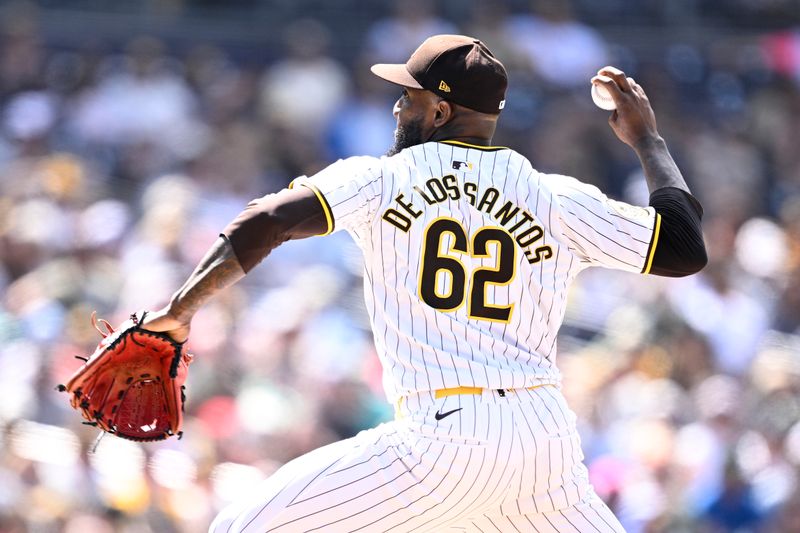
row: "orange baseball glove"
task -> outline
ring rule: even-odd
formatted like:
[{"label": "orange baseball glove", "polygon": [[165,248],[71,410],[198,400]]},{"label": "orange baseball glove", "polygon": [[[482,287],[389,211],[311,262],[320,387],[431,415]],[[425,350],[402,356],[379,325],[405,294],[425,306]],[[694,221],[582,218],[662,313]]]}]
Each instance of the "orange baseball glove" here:
[{"label": "orange baseball glove", "polygon": [[182,436],[181,427],[185,401],[184,386],[192,356],[184,350],[184,343],[178,343],[165,334],[146,330],[139,326],[147,313],[134,314],[116,330],[105,320],[99,320],[107,331],[100,330],[93,312],[92,323],[104,338],[93,353],[65,385],[58,385],[58,390],[69,392],[71,405],[92,425],[123,438],[138,441],[162,440],[174,435]]}]

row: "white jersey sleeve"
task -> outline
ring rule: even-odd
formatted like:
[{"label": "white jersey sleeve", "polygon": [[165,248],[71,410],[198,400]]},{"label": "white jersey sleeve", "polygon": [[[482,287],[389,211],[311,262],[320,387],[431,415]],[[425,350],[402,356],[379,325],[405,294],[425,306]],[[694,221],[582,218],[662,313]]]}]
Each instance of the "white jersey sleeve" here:
[{"label": "white jersey sleeve", "polygon": [[317,196],[325,212],[328,224],[328,228],[324,235],[343,229],[350,231],[369,225],[381,200],[382,184],[382,173],[381,160],[373,157],[352,157],[347,159],[337,161],[311,177],[301,176],[293,181],[289,188],[304,186],[312,190]]},{"label": "white jersey sleeve", "polygon": [[574,178],[560,175],[546,175],[542,178],[547,181],[552,196],[553,222],[557,227],[552,229],[587,266],[600,266],[634,272],[648,273],[650,268],[660,226],[660,215],[651,207],[642,207],[611,199],[594,186],[583,183]]}]

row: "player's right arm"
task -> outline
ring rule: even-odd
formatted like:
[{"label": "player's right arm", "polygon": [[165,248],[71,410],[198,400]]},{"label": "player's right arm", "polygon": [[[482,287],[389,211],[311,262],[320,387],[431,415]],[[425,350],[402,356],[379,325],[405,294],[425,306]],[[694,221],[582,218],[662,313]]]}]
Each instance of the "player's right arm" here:
[{"label": "player's right arm", "polygon": [[609,118],[609,124],[619,139],[632,148],[639,158],[643,168],[648,186],[651,192],[664,187],[674,187],[689,193],[689,189],[678,168],[668,150],[665,142],[658,132],[655,115],[643,88],[631,78],[626,77],[624,73],[614,67],[603,67],[591,81],[606,87],[614,100],[616,109]]},{"label": "player's right arm", "polygon": [[654,113],[647,96],[641,86],[615,67],[603,67],[591,81],[605,86],[614,100],[616,109],[609,118],[609,124],[619,139],[631,147],[636,153],[640,161],[650,193],[650,205],[657,213],[658,221],[651,245],[650,257],[645,273],[675,277],[696,273],[706,265],[707,257],[701,229],[702,207],[691,193],[664,140],[658,132]]}]

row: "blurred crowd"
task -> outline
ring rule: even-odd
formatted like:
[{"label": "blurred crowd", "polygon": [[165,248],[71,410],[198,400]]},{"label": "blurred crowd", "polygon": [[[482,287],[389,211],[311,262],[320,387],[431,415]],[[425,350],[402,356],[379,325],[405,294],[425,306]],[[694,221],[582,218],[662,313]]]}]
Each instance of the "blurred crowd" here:
[{"label": "blurred crowd", "polygon": [[[706,38],[692,40],[663,20],[645,41],[627,42],[623,34],[595,26],[563,0],[464,2],[463,18],[444,17],[430,1],[391,2],[366,28],[350,28],[359,48],[343,55],[328,24],[310,16],[287,21],[269,62],[244,61],[212,40],[176,46],[153,33],[106,45],[68,46],[50,42],[34,8],[25,4],[0,16],[0,516],[0,532],[202,532],[216,512],[293,457],[393,417],[380,387],[380,371],[363,305],[360,253],[346,234],[300,241],[281,247],[243,281],[199,312],[194,324],[184,439],[141,445],[106,436],[100,443],[54,387],[72,373],[100,339],[88,320],[92,311],[116,324],[134,310],[159,308],[182,282],[224,226],[252,198],[278,190],[298,175],[313,173],[341,157],[384,154],[393,139],[392,105],[399,91],[368,73],[370,62],[401,62],[429,34],[460,32],[480,37],[508,67],[511,85],[495,142],[524,152],[538,170],[573,175],[631,203],[647,204],[647,190],[634,154],[617,140],[589,98],[589,78],[606,63],[621,66],[647,90],[668,145],[705,210],[704,226],[711,263],[702,273],[679,281],[592,269],[580,275],[572,291],[558,350],[566,394],[577,415],[592,482],[630,532],[800,532],[800,78],[800,28],[758,29],[732,36],[711,25],[692,29]],[[722,12],[763,4],[772,21],[778,9],[797,10],[796,1],[730,2]],[[575,2],[605,10],[658,2]],[[704,2],[664,2],[675,13]]]}]

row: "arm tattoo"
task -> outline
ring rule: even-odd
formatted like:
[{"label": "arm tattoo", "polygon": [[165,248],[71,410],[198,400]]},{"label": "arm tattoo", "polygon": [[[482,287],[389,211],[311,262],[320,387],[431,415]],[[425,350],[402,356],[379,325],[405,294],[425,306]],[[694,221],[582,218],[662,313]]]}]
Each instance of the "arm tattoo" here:
[{"label": "arm tattoo", "polygon": [[660,137],[637,147],[636,152],[640,160],[650,192],[666,187],[675,187],[690,193],[689,189],[671,155],[668,150],[666,144]]},{"label": "arm tattoo", "polygon": [[188,321],[204,303],[220,291],[234,284],[245,275],[229,241],[225,237],[220,237],[209,250],[191,275],[179,290],[174,294],[170,303],[171,311],[176,318]]}]

